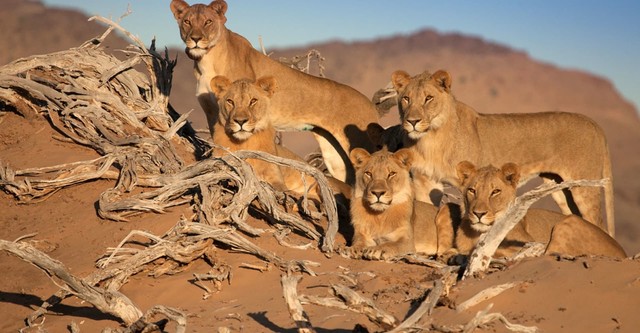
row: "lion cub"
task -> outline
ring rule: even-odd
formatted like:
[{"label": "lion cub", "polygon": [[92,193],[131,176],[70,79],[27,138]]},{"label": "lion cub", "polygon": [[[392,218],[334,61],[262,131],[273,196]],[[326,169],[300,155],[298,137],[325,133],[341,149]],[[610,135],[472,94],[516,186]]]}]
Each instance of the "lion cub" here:
[{"label": "lion cub", "polygon": [[[600,255],[621,258],[625,258],[626,254],[620,245],[602,229],[575,215],[566,216],[555,212],[539,209],[529,209],[523,220],[516,225],[508,234],[497,250],[495,255],[507,257],[513,255],[527,242],[539,242],[547,244],[545,254],[559,253],[569,255]],[[499,168],[488,166],[477,169],[471,162],[463,161],[458,164],[456,168],[464,200],[463,207],[463,215],[455,237],[455,246],[461,254],[469,254],[474,248],[481,234],[487,232],[493,224],[504,212],[508,206],[516,197],[516,190],[520,177],[520,169],[515,163],[508,163]]]},{"label": "lion cub", "polygon": [[[213,141],[216,145],[226,147],[232,151],[245,150],[257,150],[266,152],[277,156],[280,148],[275,141],[276,131],[269,121],[268,112],[270,100],[277,88],[277,81],[272,77],[262,77],[254,81],[247,79],[241,79],[233,82],[225,76],[215,76],[210,83],[211,89],[218,96],[222,96],[219,100],[220,113],[215,125]],[[253,168],[256,175],[279,190],[287,189],[282,171],[278,165],[259,160],[249,160],[248,162]],[[214,149],[214,155],[218,156],[225,153],[219,149]]]},{"label": "lion cub", "polygon": [[[302,161],[296,154],[275,143],[276,133],[269,114],[270,101],[277,89],[277,82],[275,78],[268,76],[259,78],[255,81],[247,79],[241,79],[233,82],[225,76],[216,76],[210,81],[211,89],[216,95],[221,97],[219,101],[220,115],[216,122],[213,138],[215,144],[227,148],[232,151],[245,150],[255,150],[290,159]],[[309,176],[305,176],[304,182],[299,172],[286,168],[282,168],[275,164],[259,160],[249,159],[249,163],[258,177],[269,183],[278,190],[299,193],[305,193],[311,190],[311,195],[318,196],[315,180]],[[350,198],[351,188],[346,184],[331,177],[327,178],[332,189],[338,197]],[[218,156],[224,153],[221,149],[214,149],[214,155]]]},{"label": "lion cub", "polygon": [[385,149],[370,155],[366,150],[357,148],[350,153],[350,158],[356,170],[356,183],[353,191],[350,210],[354,232],[351,250],[369,259],[384,259],[405,253],[420,252],[427,254],[436,254],[439,248],[438,243],[439,234],[454,236],[450,222],[442,227],[436,225],[437,208],[432,205],[414,200],[414,193],[409,172],[413,157],[412,152],[403,148],[392,154]]}]

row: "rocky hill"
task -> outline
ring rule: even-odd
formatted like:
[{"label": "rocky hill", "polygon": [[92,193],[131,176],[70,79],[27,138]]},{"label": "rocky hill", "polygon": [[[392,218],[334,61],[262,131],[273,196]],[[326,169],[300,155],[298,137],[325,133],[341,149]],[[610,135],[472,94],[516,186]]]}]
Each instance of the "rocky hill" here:
[{"label": "rocky hill", "polygon": [[[454,92],[457,98],[481,112],[492,113],[558,110],[583,113],[593,118],[604,128],[610,144],[614,175],[618,237],[630,254],[640,251],[640,225],[634,221],[640,214],[640,180],[635,174],[640,168],[640,157],[637,153],[640,142],[640,120],[634,106],[624,99],[607,79],[577,70],[561,68],[532,59],[525,53],[475,37],[456,34],[442,34],[428,29],[408,35],[401,35],[351,43],[336,41],[284,50],[276,50],[270,55],[275,59],[303,54],[310,49],[318,49],[325,58],[326,77],[353,86],[368,96],[389,82],[390,74],[398,68],[414,74],[426,70],[447,69],[452,75]],[[0,3],[0,28],[4,32],[0,42],[0,65],[20,57],[51,52],[77,46],[104,31],[104,27],[94,22],[87,22],[87,16],[72,10],[47,8],[37,0],[5,0]],[[180,48],[169,52],[178,57],[171,97],[171,102],[180,113],[195,109],[192,120],[196,126],[204,128],[204,118],[194,98],[195,84],[192,74],[192,64]],[[294,134],[284,142],[300,154],[309,150],[309,139],[303,134]],[[397,115],[392,113],[383,120],[386,125],[397,123]],[[123,41],[111,40],[110,44],[117,49],[125,45]]]}]

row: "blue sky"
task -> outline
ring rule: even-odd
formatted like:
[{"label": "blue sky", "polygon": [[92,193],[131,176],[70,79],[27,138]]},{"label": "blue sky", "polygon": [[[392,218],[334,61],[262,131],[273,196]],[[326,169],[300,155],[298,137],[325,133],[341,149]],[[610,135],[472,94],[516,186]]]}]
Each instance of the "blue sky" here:
[{"label": "blue sky", "polygon": [[[428,0],[327,0],[317,1],[269,0],[228,0],[227,27],[249,39],[257,48],[260,35],[267,50],[276,47],[303,46],[311,43],[338,39],[346,41],[361,40],[414,32],[424,28],[432,28],[441,32],[456,32],[479,37],[525,51],[533,58],[565,68],[580,69],[608,78],[626,99],[640,107],[640,1],[632,0],[485,0],[481,1],[461,0],[432,1]],[[80,9],[89,15],[100,15],[117,19],[130,7],[133,13],[122,20],[121,25],[147,43],[155,36],[159,46],[182,46],[176,24],[169,8],[170,0],[42,0],[46,5]],[[198,1],[186,0],[192,5]]]}]

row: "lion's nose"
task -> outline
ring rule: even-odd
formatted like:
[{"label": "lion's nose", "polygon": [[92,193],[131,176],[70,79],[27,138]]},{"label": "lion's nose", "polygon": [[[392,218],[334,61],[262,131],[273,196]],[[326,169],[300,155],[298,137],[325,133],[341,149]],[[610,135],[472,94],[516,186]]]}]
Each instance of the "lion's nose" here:
[{"label": "lion's nose", "polygon": [[193,36],[192,34],[191,39],[191,40],[197,44],[202,38],[201,36]]},{"label": "lion's nose", "polygon": [[382,196],[386,194],[386,191],[382,190],[377,190],[379,191],[371,191],[372,194],[379,200]]},{"label": "lion's nose", "polygon": [[478,218],[479,222],[482,218],[484,216],[488,213],[486,212],[474,211],[473,214]]},{"label": "lion's nose", "polygon": [[248,119],[244,118],[239,119],[237,118],[233,120],[235,121],[233,122],[236,122],[240,127],[241,128],[242,128],[244,124],[248,122]]},{"label": "lion's nose", "polygon": [[411,126],[415,129],[416,124],[421,120],[419,119],[407,119],[406,122],[410,124],[411,124]]}]

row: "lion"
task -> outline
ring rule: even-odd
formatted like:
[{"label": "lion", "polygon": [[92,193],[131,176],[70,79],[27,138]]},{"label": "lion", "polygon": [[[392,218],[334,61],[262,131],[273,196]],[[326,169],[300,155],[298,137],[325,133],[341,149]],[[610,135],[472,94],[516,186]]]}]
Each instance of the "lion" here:
[{"label": "lion", "polygon": [[[576,215],[563,215],[557,212],[539,209],[529,209],[525,216],[507,235],[495,254],[500,257],[510,257],[522,248],[527,242],[538,242],[546,244],[545,254],[559,254],[575,256],[582,255],[599,255],[625,259],[626,254],[621,246],[603,230]],[[463,197],[462,219],[456,231],[455,246],[461,254],[469,254],[475,247],[480,236],[491,228],[497,219],[501,217],[515,198],[520,175],[520,167],[513,163],[506,163],[500,169],[490,165],[477,169],[470,161],[462,161],[456,167]]]},{"label": "lion", "polygon": [[365,149],[357,148],[351,151],[350,157],[356,170],[356,181],[351,198],[351,221],[354,231],[351,247],[352,253],[360,254],[369,259],[385,259],[401,254],[418,252],[430,255],[438,254],[452,247],[453,228],[450,222],[439,225],[436,220],[437,208],[432,205],[414,200],[414,193],[409,172],[413,157],[412,152],[406,149],[401,149],[394,153],[390,153],[386,149],[370,154]]},{"label": "lion", "polygon": [[[483,114],[456,100],[451,91],[452,80],[448,72],[440,70],[432,74],[425,72],[414,77],[402,70],[392,73],[392,83],[398,94],[398,107],[403,128],[407,137],[414,141],[410,146],[416,156],[412,172],[425,175],[436,183],[459,186],[456,176],[456,165],[465,159],[477,165],[502,165],[509,162],[518,164],[522,175],[520,185],[539,175],[546,181],[558,181],[606,178],[610,180],[604,189],[607,226],[603,221],[601,214],[602,189],[594,187],[581,187],[554,193],[553,197],[565,215],[572,213],[582,217],[614,235],[613,189],[611,165],[608,145],[603,131],[594,121],[583,115],[564,112],[547,112],[523,114]],[[418,200],[430,200],[424,193],[417,193]]]},{"label": "lion", "polygon": [[368,98],[349,86],[327,79],[313,76],[291,68],[255,50],[245,38],[225,28],[227,4],[222,0],[213,1],[209,5],[197,4],[190,6],[183,0],[172,0],[170,7],[179,26],[181,37],[186,45],[186,53],[194,62],[194,70],[197,83],[197,98],[206,115],[210,131],[213,133],[218,116],[217,95],[210,90],[210,81],[214,76],[223,75],[232,80],[244,78],[254,79],[265,76],[273,76],[278,80],[280,93],[271,100],[272,123],[278,130],[287,131],[311,130],[317,140],[327,167],[335,178],[353,184],[355,174],[349,160],[348,152],[357,146],[373,152],[373,145],[365,131],[369,124],[378,122],[379,116],[376,108]]},{"label": "lion", "polygon": [[[254,81],[250,79],[240,79],[232,82],[227,76],[216,76],[210,80],[211,89],[219,98],[220,116],[215,125],[213,141],[217,146],[226,148],[231,151],[246,150],[255,150],[290,159],[302,161],[297,155],[281,145],[276,144],[276,131],[271,121],[270,108],[273,97],[278,89],[278,83],[275,78],[271,76],[261,77]],[[305,176],[304,181],[301,177],[300,172],[265,161],[250,158],[249,163],[258,177],[269,183],[277,190],[294,192],[298,194],[310,192],[312,196],[319,197],[315,180],[310,176]],[[331,177],[327,177],[332,190],[346,199],[350,197],[351,187]],[[214,148],[214,154],[219,155],[225,154],[220,148]]]}]

